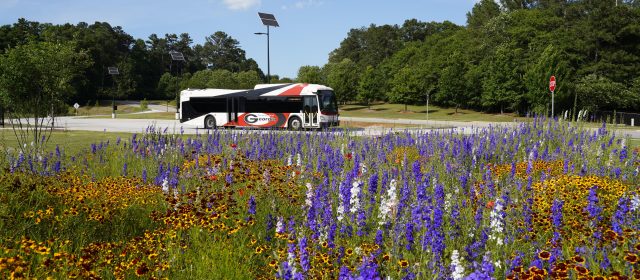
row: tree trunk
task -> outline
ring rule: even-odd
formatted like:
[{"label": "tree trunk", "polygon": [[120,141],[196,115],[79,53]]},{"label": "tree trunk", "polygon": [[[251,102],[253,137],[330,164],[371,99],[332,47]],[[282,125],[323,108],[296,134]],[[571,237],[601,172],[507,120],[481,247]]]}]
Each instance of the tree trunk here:
[{"label": "tree trunk", "polygon": [[405,110],[403,111],[407,112],[407,105],[405,102],[404,106],[405,104]]}]

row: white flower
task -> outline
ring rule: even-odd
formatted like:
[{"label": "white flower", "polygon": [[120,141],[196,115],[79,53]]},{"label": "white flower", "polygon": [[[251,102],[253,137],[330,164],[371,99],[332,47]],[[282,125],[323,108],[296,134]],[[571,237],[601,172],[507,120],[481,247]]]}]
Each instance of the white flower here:
[{"label": "white flower", "polygon": [[312,206],[313,192],[313,187],[311,183],[309,182],[307,182],[306,185],[307,189],[305,203],[308,207],[310,207]]},{"label": "white flower", "polygon": [[358,180],[358,181],[353,182],[351,190],[351,201],[350,199],[351,205],[350,212],[355,214],[360,207],[359,194],[361,190],[360,186],[362,185],[362,182]]},{"label": "white flower", "polygon": [[398,201],[396,195],[396,189],[397,181],[394,179],[392,179],[388,188],[386,196],[382,198],[380,210],[378,218],[379,218],[379,224],[381,225],[385,223],[390,213],[397,207]]},{"label": "white flower", "polygon": [[635,212],[637,210],[640,208],[640,196],[636,195],[634,195],[631,199],[631,205],[630,210]]},{"label": "white flower", "polygon": [[284,221],[283,217],[279,216],[277,219],[276,228],[276,232],[279,233],[283,233],[284,231]]},{"label": "white flower", "polygon": [[296,158],[296,164],[297,166],[301,166],[302,165],[302,161],[300,153],[297,153]]},{"label": "white flower", "polygon": [[342,200],[340,200],[340,203],[337,209],[337,219],[338,221],[342,221],[344,218],[344,206]]},{"label": "white flower", "polygon": [[361,175],[367,174],[365,173],[368,171],[367,166],[363,163],[361,166],[361,171],[360,169]]},{"label": "white flower", "polygon": [[165,177],[162,183],[162,190],[164,194],[167,194],[169,190],[168,185],[169,181],[168,183],[167,177],[166,179]]},{"label": "white flower", "polygon": [[451,259],[452,273],[451,277],[456,280],[465,278],[464,277],[464,267],[461,265],[458,250],[453,250],[452,254],[451,255]]},{"label": "white flower", "polygon": [[503,241],[501,237],[504,229],[504,222],[501,216],[501,212],[503,209],[502,201],[497,200],[493,209],[490,214],[490,223],[491,233],[488,240],[495,240],[498,245],[502,245]]},{"label": "white flower", "polygon": [[287,166],[291,166],[292,164],[292,157],[290,154],[287,159]]}]

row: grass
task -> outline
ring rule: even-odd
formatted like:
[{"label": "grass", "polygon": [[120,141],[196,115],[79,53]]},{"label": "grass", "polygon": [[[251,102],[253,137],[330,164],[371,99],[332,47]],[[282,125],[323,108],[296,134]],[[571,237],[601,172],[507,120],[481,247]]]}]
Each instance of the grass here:
[{"label": "grass", "polygon": [[[426,120],[426,106],[415,106],[411,105],[407,106],[407,111],[404,110],[405,106],[401,104],[372,104],[370,110],[367,106],[350,104],[340,106],[340,115],[346,117],[378,118],[399,119],[405,119]],[[445,108],[434,106],[429,106],[429,120],[454,121],[479,121],[502,122],[510,122],[515,119],[522,120],[526,118],[518,117],[512,114],[490,114],[469,110],[459,109],[457,115],[454,108]]]},{"label": "grass", "polygon": [[[154,113],[134,114],[118,114],[117,113],[116,118],[121,119],[154,119],[171,120],[175,119],[175,112],[152,112]],[[90,116],[86,118],[108,119],[112,117],[109,115],[100,115],[96,116]]]},{"label": "grass", "polygon": [[[162,105],[166,106],[167,104],[167,100],[148,100],[148,104],[155,105]],[[171,99],[168,104],[170,106],[174,106],[174,108],[176,104],[176,100],[175,99]]]},{"label": "grass", "polygon": [[[90,144],[109,141],[113,142],[117,140],[118,137],[123,138],[131,137],[131,133],[102,132],[82,131],[53,131],[50,138],[44,149],[50,151],[54,150],[56,146],[58,146],[69,154],[76,154],[85,149],[88,149]],[[14,134],[13,129],[0,129],[0,148],[3,150],[18,148],[18,142]]]},{"label": "grass", "polygon": [[[110,115],[112,112],[112,108],[109,104],[109,106],[95,106],[79,107],[77,114],[79,116],[83,116],[106,115]],[[139,107],[141,106],[121,105],[117,105],[118,107],[116,113],[120,114],[124,114],[148,111]],[[70,107],[69,115],[75,115],[75,109]]]}]

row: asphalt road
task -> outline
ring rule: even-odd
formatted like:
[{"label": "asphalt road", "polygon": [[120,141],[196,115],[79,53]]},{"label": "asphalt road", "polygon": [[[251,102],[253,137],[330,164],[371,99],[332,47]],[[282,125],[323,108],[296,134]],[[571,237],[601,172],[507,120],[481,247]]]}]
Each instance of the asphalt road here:
[{"label": "asphalt road", "polygon": [[[58,129],[73,130],[143,133],[148,127],[153,126],[157,128],[164,129],[171,133],[180,133],[189,134],[204,133],[204,129],[184,125],[177,120],[123,119],[92,119],[72,117],[61,117],[56,119],[56,125]],[[435,121],[399,119],[359,118],[341,117],[341,121],[380,123],[393,123],[400,126],[404,124],[416,126],[408,129],[429,131],[438,130],[448,130],[453,129],[462,133],[472,133],[477,129],[492,126],[513,126],[518,124],[514,122],[505,122],[501,123],[481,122],[477,121],[469,122]],[[379,126],[372,126],[367,128],[353,129],[338,128],[337,131],[347,131],[355,135],[382,135],[392,129]],[[628,136],[632,138],[640,138],[640,127],[637,129],[622,129],[616,130],[617,135]]]}]

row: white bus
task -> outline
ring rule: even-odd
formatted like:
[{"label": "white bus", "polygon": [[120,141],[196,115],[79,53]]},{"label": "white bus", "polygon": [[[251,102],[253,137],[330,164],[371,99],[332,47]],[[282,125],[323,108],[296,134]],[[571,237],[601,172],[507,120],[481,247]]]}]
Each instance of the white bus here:
[{"label": "white bus", "polygon": [[332,89],[322,85],[297,83],[299,84],[258,84],[251,90],[207,89],[191,89],[183,90],[180,95],[179,114],[180,122],[189,125],[211,129],[219,127],[238,127],[287,128],[293,130],[299,130],[305,128],[324,128],[339,125],[337,101]]}]

